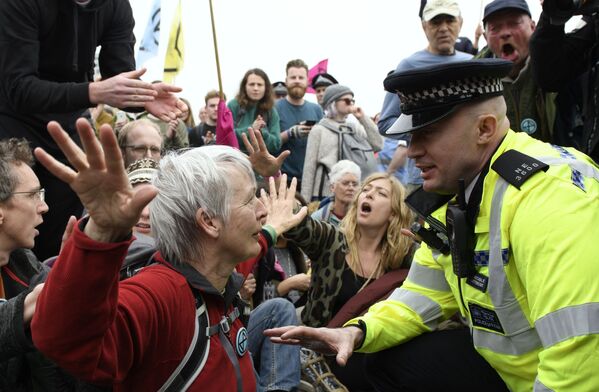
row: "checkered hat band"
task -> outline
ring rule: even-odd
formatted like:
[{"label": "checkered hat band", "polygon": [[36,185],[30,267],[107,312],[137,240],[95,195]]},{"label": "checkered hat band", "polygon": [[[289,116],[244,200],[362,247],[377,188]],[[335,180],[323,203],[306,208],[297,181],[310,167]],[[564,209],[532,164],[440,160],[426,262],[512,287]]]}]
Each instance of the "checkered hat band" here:
[{"label": "checkered hat band", "polygon": [[404,94],[398,91],[400,99],[402,112],[406,114],[411,114],[419,109],[424,110],[428,110],[432,107],[456,104],[487,95],[499,95],[503,90],[503,86],[500,78],[476,77],[455,81],[428,89],[420,90]]}]

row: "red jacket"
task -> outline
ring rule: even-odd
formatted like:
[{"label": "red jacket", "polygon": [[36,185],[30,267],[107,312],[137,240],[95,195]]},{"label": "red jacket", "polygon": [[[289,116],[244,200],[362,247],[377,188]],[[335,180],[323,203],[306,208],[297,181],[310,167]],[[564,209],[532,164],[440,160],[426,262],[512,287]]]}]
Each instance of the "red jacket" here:
[{"label": "red jacket", "polygon": [[[223,316],[226,300],[229,304],[227,314],[233,309],[229,303],[243,281],[235,273],[228,281],[224,296],[211,286],[205,278],[192,268],[174,267],[165,262],[147,267],[135,276],[119,283],[118,278],[120,267],[131,241],[116,243],[100,243],[90,239],[77,226],[72,236],[63,249],[38,300],[36,312],[31,325],[32,336],[35,346],[64,369],[85,380],[113,386],[115,391],[150,391],[159,389],[181,361],[191,342],[195,320],[195,300],[189,284],[200,290],[207,306],[210,325],[216,324]],[[227,355],[218,334],[211,336],[209,358],[200,374],[188,391],[237,391],[236,374],[233,364]],[[243,326],[238,318],[233,324],[227,337],[238,360],[244,391],[256,391],[256,382],[249,351],[240,356],[235,349],[236,333]],[[267,241],[261,240],[263,251]]]}]

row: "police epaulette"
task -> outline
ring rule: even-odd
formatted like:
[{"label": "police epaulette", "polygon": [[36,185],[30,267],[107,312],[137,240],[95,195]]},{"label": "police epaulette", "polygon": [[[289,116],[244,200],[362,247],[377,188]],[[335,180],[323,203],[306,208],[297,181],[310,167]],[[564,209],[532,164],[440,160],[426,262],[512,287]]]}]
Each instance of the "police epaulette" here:
[{"label": "police epaulette", "polygon": [[491,168],[509,183],[519,189],[520,189],[521,185],[539,171],[546,171],[550,166],[534,158],[515,150],[508,150],[499,156],[492,165]]}]

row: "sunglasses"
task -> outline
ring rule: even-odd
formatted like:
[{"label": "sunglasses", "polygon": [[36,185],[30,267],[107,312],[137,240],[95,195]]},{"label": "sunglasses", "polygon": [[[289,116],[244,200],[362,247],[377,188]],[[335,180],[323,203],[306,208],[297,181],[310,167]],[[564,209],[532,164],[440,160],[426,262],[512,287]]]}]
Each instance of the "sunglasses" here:
[{"label": "sunglasses", "polygon": [[355,100],[350,98],[345,98],[337,100],[337,102],[343,102],[347,105],[353,105],[355,104]]}]

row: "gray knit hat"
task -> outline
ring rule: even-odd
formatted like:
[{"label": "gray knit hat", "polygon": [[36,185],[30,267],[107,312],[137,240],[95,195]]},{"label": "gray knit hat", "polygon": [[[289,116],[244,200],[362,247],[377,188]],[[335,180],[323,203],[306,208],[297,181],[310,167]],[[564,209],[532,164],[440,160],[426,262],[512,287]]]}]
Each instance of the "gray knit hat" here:
[{"label": "gray knit hat", "polygon": [[329,104],[337,100],[341,97],[347,94],[354,96],[353,92],[349,87],[337,84],[335,84],[326,88],[323,98],[322,104],[323,108],[328,108]]}]

